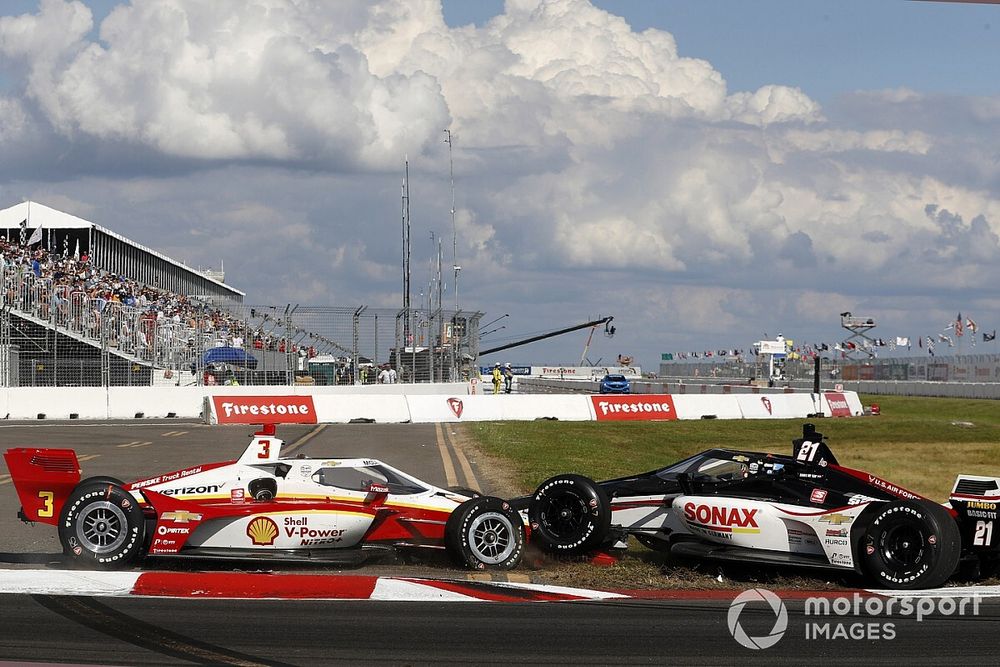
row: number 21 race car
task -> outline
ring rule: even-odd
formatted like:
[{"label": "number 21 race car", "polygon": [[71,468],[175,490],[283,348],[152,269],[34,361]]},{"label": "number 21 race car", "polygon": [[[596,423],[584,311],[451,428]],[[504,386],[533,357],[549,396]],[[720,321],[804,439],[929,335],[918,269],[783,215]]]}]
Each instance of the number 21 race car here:
[{"label": "number 21 race car", "polygon": [[512,569],[521,559],[525,542],[524,519],[506,501],[462,489],[442,489],[426,483],[375,459],[280,459],[281,440],[275,437],[275,424],[268,424],[255,434],[242,456],[236,461],[205,464],[129,483],[105,476],[83,479],[75,452],[68,449],[19,448],[6,450],[5,459],[22,505],[19,516],[22,520],[56,525],[64,553],[74,562],[104,568],[123,568],[145,557],[262,558],[360,563],[374,553],[407,548],[444,549],[457,563],[473,569]]},{"label": "number 21 race car", "polygon": [[935,588],[954,575],[961,559],[973,560],[983,575],[997,570],[1000,540],[994,531],[1000,499],[1000,478],[958,475],[949,503],[942,506],[875,475],[841,466],[812,424],[804,424],[802,438],[794,440],[792,456],[719,449],[711,449],[658,470],[598,483],[580,475],[560,475],[543,482],[532,496],[510,501],[520,510],[528,509],[532,542],[553,553],[580,554],[603,546],[626,545],[629,534],[646,547],[688,557],[857,572],[878,587],[894,589]]}]

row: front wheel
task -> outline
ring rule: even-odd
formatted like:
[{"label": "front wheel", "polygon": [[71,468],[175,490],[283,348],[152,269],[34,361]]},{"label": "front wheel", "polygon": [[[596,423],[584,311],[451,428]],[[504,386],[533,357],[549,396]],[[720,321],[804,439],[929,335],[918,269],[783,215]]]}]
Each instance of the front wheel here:
[{"label": "front wheel", "polygon": [[464,567],[481,570],[489,569],[508,570],[515,568],[523,555],[525,536],[524,525],[520,515],[505,501],[497,497],[481,496],[462,503],[451,514],[445,527],[445,538],[447,550],[456,563]]},{"label": "front wheel", "polygon": [[610,503],[604,490],[594,481],[581,475],[570,474],[553,477],[540,484],[530,502],[529,515],[533,540],[537,539],[541,547],[548,552],[572,555],[584,553],[600,545],[609,535],[611,523]]},{"label": "front wheel", "polygon": [[864,574],[878,586],[891,589],[936,588],[945,583],[956,570],[961,553],[961,538],[957,523],[943,506],[922,499],[870,504],[869,512],[863,515],[858,543],[858,560]]},{"label": "front wheel", "polygon": [[140,556],[144,545],[145,522],[142,510],[133,496],[118,485],[108,482],[95,481],[78,485],[68,498],[61,513],[58,530],[59,538],[65,552],[74,562],[108,569],[125,567]]}]

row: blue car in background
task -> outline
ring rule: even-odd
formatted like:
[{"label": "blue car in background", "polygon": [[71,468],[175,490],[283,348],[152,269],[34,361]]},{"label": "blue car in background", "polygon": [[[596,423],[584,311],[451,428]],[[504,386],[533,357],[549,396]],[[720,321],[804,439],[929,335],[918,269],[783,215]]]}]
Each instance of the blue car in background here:
[{"label": "blue car in background", "polygon": [[624,375],[618,374],[606,374],[600,382],[600,394],[616,393],[621,394],[630,394],[630,382]]}]

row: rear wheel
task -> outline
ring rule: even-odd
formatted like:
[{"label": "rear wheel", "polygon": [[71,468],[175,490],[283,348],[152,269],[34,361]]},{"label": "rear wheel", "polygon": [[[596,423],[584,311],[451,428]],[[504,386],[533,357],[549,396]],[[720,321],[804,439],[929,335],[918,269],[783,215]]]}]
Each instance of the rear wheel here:
[{"label": "rear wheel", "polygon": [[464,502],[452,512],[446,525],[445,532],[446,548],[455,562],[463,567],[482,570],[486,569],[509,570],[517,566],[523,554],[524,546],[524,526],[521,517],[506,501],[496,497],[482,496]]},{"label": "rear wheel", "polygon": [[125,567],[140,556],[144,547],[145,523],[143,513],[134,497],[120,486],[111,482],[89,481],[77,486],[68,498],[61,511],[58,533],[64,551],[74,562],[108,569]]},{"label": "rear wheel", "polygon": [[532,538],[537,540],[542,548],[548,552],[570,555],[583,553],[597,547],[607,538],[611,523],[610,503],[603,489],[595,482],[584,476],[571,474],[552,477],[541,484],[531,499],[529,507],[529,518],[532,530]]},{"label": "rear wheel", "polygon": [[945,508],[929,501],[917,500],[871,503],[869,512],[863,515],[858,544],[858,560],[865,575],[875,584],[883,588],[900,589],[935,588],[946,582],[956,570],[961,552],[961,538],[957,524]]}]

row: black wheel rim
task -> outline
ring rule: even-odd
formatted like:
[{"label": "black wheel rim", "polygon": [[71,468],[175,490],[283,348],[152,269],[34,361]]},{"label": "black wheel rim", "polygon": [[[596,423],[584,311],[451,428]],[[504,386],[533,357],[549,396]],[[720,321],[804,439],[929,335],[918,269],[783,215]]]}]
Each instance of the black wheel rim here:
[{"label": "black wheel rim", "polygon": [[575,493],[565,492],[549,499],[540,514],[540,524],[549,534],[558,539],[565,539],[574,537],[585,523],[588,512],[588,505],[586,501]]},{"label": "black wheel rim", "polygon": [[883,533],[880,542],[880,554],[887,567],[898,572],[907,571],[919,564],[923,559],[926,537],[921,529],[914,525],[904,524],[890,528]]}]

